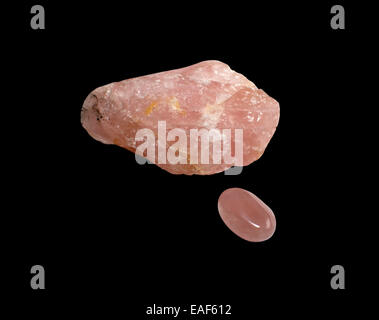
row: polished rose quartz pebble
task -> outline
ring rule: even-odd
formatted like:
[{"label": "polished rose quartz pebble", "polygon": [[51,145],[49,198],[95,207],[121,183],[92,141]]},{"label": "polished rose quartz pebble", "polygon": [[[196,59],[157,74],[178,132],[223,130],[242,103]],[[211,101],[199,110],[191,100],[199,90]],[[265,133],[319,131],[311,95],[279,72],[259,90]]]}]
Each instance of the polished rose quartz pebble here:
[{"label": "polished rose quartz pebble", "polygon": [[[217,129],[221,132],[225,129],[232,130],[243,129],[243,158],[240,164],[233,164],[228,161],[218,163],[212,159],[211,154],[209,163],[196,163],[188,156],[186,163],[162,163],[143,154],[149,160],[170,173],[190,175],[194,174],[205,175],[221,172],[235,165],[247,165],[260,158],[274,133],[279,120],[279,103],[258,88],[244,76],[230,69],[228,65],[218,61],[209,60],[201,62],[184,68],[143,76],[109,84],[98,88],[91,92],[84,102],[81,115],[81,121],[83,126],[93,138],[107,144],[115,144],[133,152],[138,151],[135,139],[138,130],[147,128],[155,133],[155,145],[158,145],[158,121],[165,121],[167,133],[170,129],[178,128],[185,131],[188,137],[190,129],[205,130]],[[232,139],[230,147],[234,155],[236,142]],[[165,148],[169,149],[173,142],[167,142]],[[190,155],[190,143],[187,151],[183,154]],[[213,150],[213,140],[209,145],[209,150]]]},{"label": "polished rose quartz pebble", "polygon": [[231,188],[224,191],[220,196],[218,202],[218,208],[221,218],[231,231],[243,239],[254,242],[260,242],[269,239],[275,231],[276,225],[276,220],[272,210],[253,194],[246,190],[238,188]]}]

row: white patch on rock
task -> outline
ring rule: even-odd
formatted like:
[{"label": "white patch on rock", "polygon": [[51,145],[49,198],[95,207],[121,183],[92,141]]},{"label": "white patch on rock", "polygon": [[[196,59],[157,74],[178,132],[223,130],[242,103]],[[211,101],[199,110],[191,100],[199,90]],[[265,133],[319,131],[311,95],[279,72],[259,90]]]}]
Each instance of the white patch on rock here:
[{"label": "white patch on rock", "polygon": [[207,104],[207,106],[201,110],[201,114],[202,114],[201,118],[202,124],[205,127],[209,129],[217,127],[218,122],[220,117],[224,110],[224,106],[216,104],[213,105]]}]

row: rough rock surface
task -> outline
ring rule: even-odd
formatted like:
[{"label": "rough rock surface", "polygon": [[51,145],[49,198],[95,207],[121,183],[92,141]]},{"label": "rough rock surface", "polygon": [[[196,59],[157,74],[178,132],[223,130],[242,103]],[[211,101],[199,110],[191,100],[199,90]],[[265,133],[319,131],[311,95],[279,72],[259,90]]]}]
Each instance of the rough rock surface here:
[{"label": "rough rock surface", "polygon": [[[82,125],[93,138],[107,144],[116,144],[135,153],[140,142],[136,142],[136,134],[139,129],[148,128],[156,135],[155,146],[158,146],[158,121],[165,120],[167,132],[175,128],[183,129],[190,137],[189,129],[220,129],[231,129],[232,135],[230,147],[233,155],[235,146],[233,135],[234,129],[243,129],[243,163],[225,163],[224,159],[219,163],[214,163],[211,153],[209,164],[201,164],[200,151],[198,163],[190,157],[190,145],[188,141],[188,150],[178,150],[178,154],[187,151],[187,163],[158,163],[157,149],[155,159],[151,159],[145,154],[148,159],[169,172],[176,174],[212,174],[223,171],[234,165],[247,165],[258,159],[263,153],[275,131],[279,120],[279,103],[258,88],[244,76],[232,70],[225,63],[210,60],[198,63],[184,68],[143,76],[109,84],[98,88],[91,92],[84,102],[81,115]],[[166,150],[175,142],[167,142]],[[213,143],[212,139],[209,147],[212,151]]]}]

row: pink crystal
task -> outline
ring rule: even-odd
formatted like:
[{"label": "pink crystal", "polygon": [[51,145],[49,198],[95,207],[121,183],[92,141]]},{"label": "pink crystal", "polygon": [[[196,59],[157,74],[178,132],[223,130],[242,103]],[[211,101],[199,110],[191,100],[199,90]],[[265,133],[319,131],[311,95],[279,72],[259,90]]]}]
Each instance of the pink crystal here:
[{"label": "pink crystal", "polygon": [[258,197],[246,190],[238,188],[231,188],[224,191],[220,196],[218,202],[218,208],[221,218],[231,231],[243,239],[254,242],[260,242],[269,239],[275,231],[276,225],[276,219],[271,209],[265,204]]},{"label": "pink crystal", "polygon": [[[167,131],[176,128],[183,129],[190,137],[189,130],[194,128],[211,130],[212,129],[243,129],[243,165],[247,165],[260,158],[274,133],[279,120],[279,104],[245,77],[229,68],[226,64],[218,61],[206,61],[187,67],[112,83],[98,88],[91,92],[84,102],[81,117],[82,125],[93,138],[107,144],[116,144],[135,153],[138,145],[135,139],[138,129],[147,128],[154,132],[158,145],[158,121],[165,120]],[[213,174],[230,168],[233,164],[224,162],[214,163],[211,155],[209,163],[194,163],[190,156],[190,147],[188,143],[188,162],[184,164],[159,163],[156,156],[154,160],[157,165],[171,173],[178,174]],[[233,151],[236,147],[233,138],[229,148]],[[212,139],[209,145],[212,151],[213,143]],[[170,146],[171,142],[166,145],[167,150]]]}]

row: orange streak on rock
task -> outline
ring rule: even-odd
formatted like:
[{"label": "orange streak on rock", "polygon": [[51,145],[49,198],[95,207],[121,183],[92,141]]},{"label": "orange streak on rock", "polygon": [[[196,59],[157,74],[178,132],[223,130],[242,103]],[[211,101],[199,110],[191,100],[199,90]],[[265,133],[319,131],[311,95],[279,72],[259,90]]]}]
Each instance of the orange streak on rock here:
[{"label": "orange streak on rock", "polygon": [[155,107],[156,109],[157,103],[156,101],[153,101],[145,111],[146,116],[147,115],[150,115],[152,112]]}]

